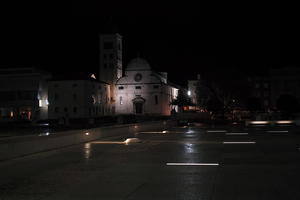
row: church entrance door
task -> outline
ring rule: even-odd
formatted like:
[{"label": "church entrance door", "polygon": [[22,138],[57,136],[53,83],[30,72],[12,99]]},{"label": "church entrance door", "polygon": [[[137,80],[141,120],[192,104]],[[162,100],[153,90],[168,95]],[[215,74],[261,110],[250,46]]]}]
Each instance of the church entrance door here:
[{"label": "church entrance door", "polygon": [[132,100],[133,104],[133,112],[136,114],[144,114],[145,99],[139,96],[137,97]]},{"label": "church entrance door", "polygon": [[143,112],[143,103],[139,102],[140,103],[135,103],[135,109],[136,107],[135,111],[136,109],[136,114],[142,114]]}]

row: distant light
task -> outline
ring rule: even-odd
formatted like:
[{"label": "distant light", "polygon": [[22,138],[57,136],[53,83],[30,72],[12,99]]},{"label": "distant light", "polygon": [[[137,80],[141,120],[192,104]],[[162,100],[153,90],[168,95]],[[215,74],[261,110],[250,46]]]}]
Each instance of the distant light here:
[{"label": "distant light", "polygon": [[85,135],[89,135],[89,132],[86,132]]},{"label": "distant light", "polygon": [[269,124],[269,121],[250,121],[250,124],[261,125],[265,124]]},{"label": "distant light", "polygon": [[290,124],[294,122],[290,120],[279,120],[281,121],[276,121],[277,124]]},{"label": "distant light", "polygon": [[96,79],[96,77],[94,73],[93,75],[92,73],[91,78]]},{"label": "distant light", "polygon": [[48,99],[45,100],[45,101],[45,102],[48,107],[49,103]]},{"label": "distant light", "polygon": [[10,113],[10,114],[11,119],[14,115],[14,112],[12,110]]},{"label": "distant light", "polygon": [[40,126],[49,126],[49,123],[41,123]]},{"label": "distant light", "polygon": [[257,142],[223,142],[223,144],[254,144]]},{"label": "distant light", "polygon": [[187,92],[188,96],[192,95],[191,94],[191,91],[190,90]]},{"label": "distant light", "polygon": [[42,107],[42,100],[39,100],[39,107]]},{"label": "distant light", "polygon": [[133,127],[136,129],[139,127],[136,125]]},{"label": "distant light", "polygon": [[171,166],[217,166],[220,164],[216,163],[166,163],[166,165]]},{"label": "distant light", "polygon": [[39,134],[39,136],[49,136],[51,134],[48,132],[43,133]]},{"label": "distant light", "polygon": [[163,131],[161,132],[163,133],[167,133],[167,131],[165,130]]}]

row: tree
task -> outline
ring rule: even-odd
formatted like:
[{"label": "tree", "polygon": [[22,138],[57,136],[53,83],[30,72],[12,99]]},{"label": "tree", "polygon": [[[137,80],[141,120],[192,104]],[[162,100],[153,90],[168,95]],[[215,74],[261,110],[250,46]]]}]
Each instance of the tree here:
[{"label": "tree", "polygon": [[258,111],[262,110],[262,108],[261,103],[259,98],[255,97],[250,97],[252,98],[249,98],[247,102],[247,106],[248,110],[253,111]]},{"label": "tree", "polygon": [[284,117],[290,117],[290,116],[298,111],[299,111],[299,105],[298,101],[296,97],[288,94],[284,94],[279,97],[276,103],[277,108],[283,113]]},{"label": "tree", "polygon": [[192,101],[191,98],[189,98],[185,90],[181,89],[180,89],[178,93],[178,95],[176,99],[174,99],[171,103],[170,101],[170,105],[176,105],[180,108],[182,109],[185,106],[195,106]]}]

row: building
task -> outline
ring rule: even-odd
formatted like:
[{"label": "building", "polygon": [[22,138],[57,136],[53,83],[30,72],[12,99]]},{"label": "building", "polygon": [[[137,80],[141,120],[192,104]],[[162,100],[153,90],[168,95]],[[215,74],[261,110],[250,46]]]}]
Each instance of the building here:
[{"label": "building", "polygon": [[178,89],[168,83],[167,78],[167,72],[156,72],[152,71],[150,66],[148,62],[141,58],[136,58],[131,60],[127,67],[125,71],[125,75],[119,79],[117,81],[115,85],[116,89],[116,95],[115,93],[116,100],[115,105],[117,114],[141,114],[164,115],[170,115],[172,109],[170,103],[174,99],[178,96]]},{"label": "building", "polygon": [[283,95],[289,95],[295,97],[300,103],[300,93],[298,89],[300,85],[300,69],[296,67],[285,67],[283,68],[274,68],[269,70],[267,74],[260,76],[249,77],[248,82],[250,83],[251,95],[259,100],[262,109],[266,111],[272,109],[277,109],[277,102],[279,98]]},{"label": "building", "polygon": [[197,90],[199,89],[200,83],[200,74],[197,75],[197,80],[188,80],[188,96],[190,97],[193,104],[198,105],[197,98]]},{"label": "building", "polygon": [[299,89],[300,85],[300,71],[299,67],[284,67],[286,68],[271,69],[270,72],[270,83],[271,87],[270,90],[271,102],[270,102],[272,107],[276,109],[277,100],[283,95],[289,95],[296,98],[300,103],[300,93]]},{"label": "building", "polygon": [[111,87],[110,88],[111,98],[109,101],[110,105],[111,103],[112,112],[115,112],[114,100],[115,94],[115,90],[114,92],[115,87],[113,87],[117,80],[122,77],[123,68],[122,65],[122,36],[118,34],[105,34],[100,36],[100,54],[99,59],[100,57],[99,77],[99,81],[103,81],[113,86]]},{"label": "building", "polygon": [[0,70],[0,120],[3,121],[26,120],[33,121],[48,119],[48,88],[47,81],[51,78],[51,74],[31,67],[21,68],[9,67],[11,68],[5,68]]},{"label": "building", "polygon": [[260,105],[261,109],[267,111],[272,107],[271,102],[271,87],[269,74],[264,76],[256,76],[248,78],[248,81],[250,85],[250,89],[251,97],[253,97],[257,99]]},{"label": "building", "polygon": [[95,78],[87,77],[82,77],[78,76],[76,77],[72,76],[61,80],[53,80],[49,81],[49,119],[70,119],[75,118],[79,119],[88,118],[93,118],[111,114],[111,107],[109,106],[110,92],[110,85],[104,82],[96,80]]}]

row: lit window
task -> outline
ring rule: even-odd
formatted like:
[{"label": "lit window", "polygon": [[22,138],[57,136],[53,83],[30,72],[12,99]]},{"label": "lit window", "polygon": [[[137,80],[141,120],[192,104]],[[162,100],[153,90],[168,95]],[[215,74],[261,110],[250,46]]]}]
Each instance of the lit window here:
[{"label": "lit window", "polygon": [[120,105],[123,105],[123,100],[121,95],[120,98]]},{"label": "lit window", "polygon": [[39,100],[39,107],[42,107],[42,100]]},{"label": "lit window", "polygon": [[136,86],[135,89],[141,89],[141,86]]}]

